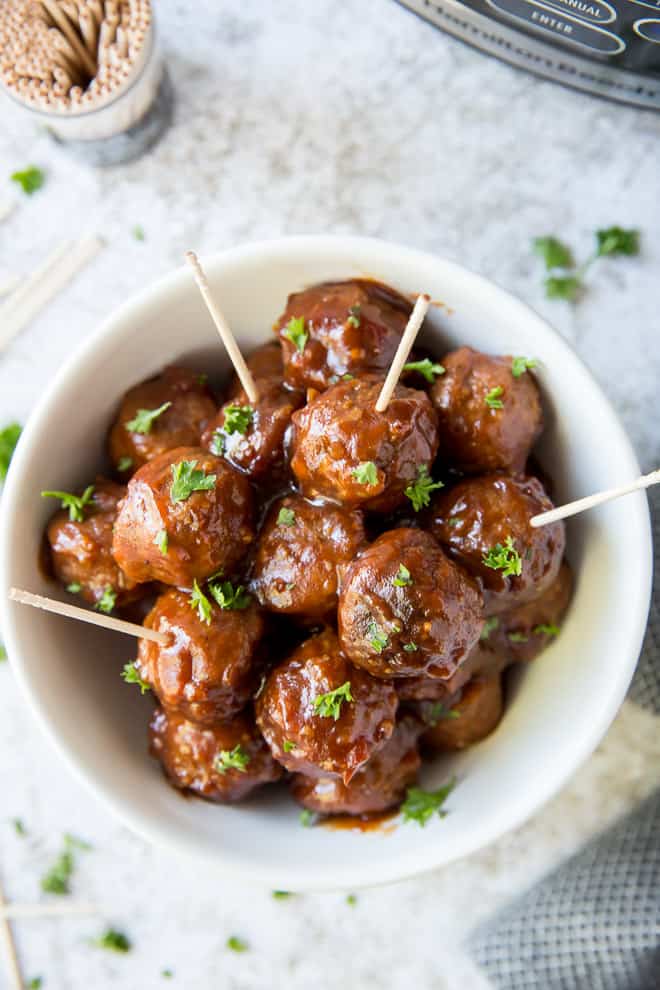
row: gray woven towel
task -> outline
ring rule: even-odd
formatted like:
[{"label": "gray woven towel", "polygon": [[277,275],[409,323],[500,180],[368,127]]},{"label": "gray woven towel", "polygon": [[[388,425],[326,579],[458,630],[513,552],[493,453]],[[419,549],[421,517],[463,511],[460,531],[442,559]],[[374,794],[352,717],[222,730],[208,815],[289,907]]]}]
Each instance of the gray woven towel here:
[{"label": "gray woven towel", "polygon": [[[640,990],[660,990],[660,789],[624,819],[596,838],[530,890],[477,929],[468,941],[471,952],[498,990]],[[628,698],[660,715],[660,491],[654,489],[651,499],[655,554],[655,579],[649,625],[640,661]]]}]

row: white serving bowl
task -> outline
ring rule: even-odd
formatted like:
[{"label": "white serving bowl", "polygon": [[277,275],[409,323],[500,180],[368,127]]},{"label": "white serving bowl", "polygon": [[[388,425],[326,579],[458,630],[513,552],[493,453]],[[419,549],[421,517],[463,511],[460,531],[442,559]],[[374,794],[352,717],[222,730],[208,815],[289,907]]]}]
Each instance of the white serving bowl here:
[{"label": "white serving bowl", "polygon": [[[273,789],[242,805],[224,807],[184,798],[170,787],[147,752],[146,728],[151,702],[119,677],[122,665],[136,654],[132,639],[8,602],[10,585],[53,595],[38,566],[39,545],[53,503],[39,498],[41,489],[73,490],[88,484],[103,465],[106,431],[125,389],[181,358],[216,378],[228,364],[189,269],[173,272],[120,307],[65,365],[30,419],[14,459],[2,499],[0,526],[0,594],[2,630],[15,673],[42,727],[79,776],[129,826],[147,838],[274,889],[356,888],[420,873],[477,850],[519,824],[546,802],[595,748],[621,704],[637,660],[646,623],[651,579],[651,543],[646,496],[635,494],[574,519],[568,526],[569,557],[577,575],[575,595],[560,637],[520,676],[499,728],[486,741],[457,756],[439,758],[423,770],[423,784],[436,787],[453,773],[459,779],[444,819],[434,818],[424,829],[412,822],[385,833],[300,827],[298,808],[284,792]],[[365,275],[381,279],[405,293],[424,291],[445,305],[432,308],[424,335],[438,353],[462,343],[494,353],[522,354],[539,358],[548,421],[539,457],[555,483],[559,503],[630,480],[640,473],[634,452],[608,400],[568,345],[529,308],[486,280],[436,256],[370,239],[322,236],[293,238],[249,245],[204,259],[210,282],[244,350],[270,339],[270,329],[290,292],[319,281]]]}]

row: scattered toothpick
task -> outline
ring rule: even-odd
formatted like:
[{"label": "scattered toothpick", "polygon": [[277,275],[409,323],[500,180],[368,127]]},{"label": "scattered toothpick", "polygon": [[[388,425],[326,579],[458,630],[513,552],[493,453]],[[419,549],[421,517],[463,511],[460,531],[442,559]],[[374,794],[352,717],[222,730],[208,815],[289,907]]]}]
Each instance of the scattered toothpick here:
[{"label": "scattered toothpick", "polygon": [[637,479],[629,484],[617,487],[579,499],[535,516],[531,518],[530,523],[532,527],[537,528],[577,514],[630,493],[647,488],[656,484],[660,483],[660,468]]},{"label": "scattered toothpick", "polygon": [[391,399],[414,342],[428,310],[431,301],[429,295],[423,294],[418,296],[393,360],[375,406],[376,412],[383,413],[386,409]]},{"label": "scattered toothpick", "polygon": [[10,923],[4,912],[9,906],[5,898],[1,884],[0,886],[0,909],[3,913],[0,917],[0,938],[4,946],[4,954],[12,990],[23,990],[23,982],[17,952]]},{"label": "scattered toothpick", "polygon": [[71,618],[139,638],[146,639],[165,646],[169,641],[167,634],[130,622],[94,611],[15,588],[10,588],[9,598],[13,601],[41,609],[62,616]]}]

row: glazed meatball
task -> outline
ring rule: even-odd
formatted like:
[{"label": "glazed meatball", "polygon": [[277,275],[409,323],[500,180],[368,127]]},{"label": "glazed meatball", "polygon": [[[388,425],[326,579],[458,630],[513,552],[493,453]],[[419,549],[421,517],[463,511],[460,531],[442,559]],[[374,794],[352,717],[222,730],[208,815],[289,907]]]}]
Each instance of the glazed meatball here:
[{"label": "glazed meatball", "polygon": [[257,722],[274,756],[286,769],[312,776],[338,775],[347,784],[359,769],[383,746],[393,733],[398,700],[391,683],[376,680],[366,673],[351,666],[341,653],[335,633],[325,630],[304,642],[289,658],[270,673],[256,702]]},{"label": "glazed meatball", "polygon": [[160,455],[138,470],[129,483],[126,497],[121,502],[114,530],[113,555],[124,572],[133,581],[155,580],[180,587],[192,587],[194,580],[200,581],[221,570],[229,571],[241,560],[254,537],[251,487],[248,480],[223,460],[200,448],[181,447]]},{"label": "glazed meatball", "polygon": [[489,622],[499,622],[498,617],[493,617],[484,626],[479,640],[466,659],[458,668],[451,678],[445,681],[423,675],[413,677],[397,678],[394,683],[401,702],[444,702],[448,708],[459,698],[461,689],[476,675],[489,677],[502,672],[514,659],[504,642],[499,638],[490,635]]},{"label": "glazed meatball", "polygon": [[279,499],[272,505],[259,535],[253,570],[252,587],[260,603],[271,611],[317,619],[325,617],[336,608],[339,575],[365,541],[363,518],[360,510],[349,510],[338,506],[314,504],[296,495]]},{"label": "glazed meatball", "polygon": [[159,597],[144,623],[146,627],[168,634],[168,643],[164,645],[145,639],[140,639],[135,667],[141,679],[148,683],[164,707],[200,724],[209,725],[232,716],[241,710],[254,695],[263,669],[263,654],[261,642],[264,631],[264,620],[256,604],[247,597],[240,603],[246,606],[239,609],[220,609],[210,594],[206,597],[208,622],[186,592],[171,589]]},{"label": "glazed meatball", "polygon": [[499,621],[489,639],[494,641],[495,648],[506,652],[512,661],[531,661],[551,643],[559,632],[560,624],[571,600],[573,580],[571,570],[567,563],[563,562],[556,578],[543,594],[538,598],[493,618]]},{"label": "glazed meatball", "polygon": [[348,785],[336,776],[314,778],[298,774],[293,776],[291,790],[294,797],[304,807],[321,814],[367,815],[379,813],[398,806],[404,798],[408,787],[414,785],[421,761],[418,751],[417,742],[422,726],[416,720],[406,717],[398,723],[390,739],[353,777]]},{"label": "glazed meatball", "polygon": [[276,343],[257,349],[246,362],[253,373],[260,397],[255,405],[251,405],[246,394],[237,380],[232,385],[227,400],[205,429],[202,439],[202,444],[218,456],[223,455],[233,465],[255,481],[272,480],[273,473],[277,476],[283,474],[286,460],[284,442],[293,412],[303,404],[303,393],[285,388],[283,384],[281,351]]},{"label": "glazed meatball", "polygon": [[112,554],[113,527],[117,514],[118,504],[125,494],[125,487],[101,477],[96,478],[90,500],[82,508],[83,520],[72,520],[68,510],[57,511],[47,527],[47,538],[53,571],[57,579],[73,593],[80,593],[85,600],[97,606],[102,601],[110,607],[126,604],[142,594],[142,589],[138,590],[136,581],[127,576],[118,565]]},{"label": "glazed meatball", "polygon": [[516,366],[512,357],[494,357],[463,346],[442,358],[445,374],[437,378],[431,390],[431,397],[438,412],[443,458],[452,466],[465,473],[483,473],[501,470],[514,473],[523,471],[532,446],[542,431],[543,421],[539,390],[532,373]]},{"label": "glazed meatball", "polygon": [[282,345],[286,382],[297,389],[311,387],[322,390],[335,383],[346,374],[355,375],[371,371],[384,373],[389,368],[412,310],[410,302],[389,287],[369,280],[353,280],[342,282],[320,284],[289,296],[286,309],[275,326]]},{"label": "glazed meatball", "polygon": [[451,712],[457,717],[439,717],[435,723],[423,736],[423,742],[435,749],[444,750],[457,750],[465,748],[483,739],[495,729],[502,717],[503,707],[501,676],[496,675],[489,677],[474,677],[463,690],[460,700],[452,705]]},{"label": "glazed meatball", "polygon": [[482,583],[487,614],[499,613],[539,597],[551,586],[558,574],[565,546],[565,528],[562,521],[533,529],[529,523],[532,517],[553,507],[540,482],[534,477],[513,478],[498,473],[477,478],[463,480],[451,488],[436,495],[431,508],[429,528],[448,554]]},{"label": "glazed meatball", "polygon": [[427,479],[438,448],[438,433],[435,413],[426,393],[398,385],[385,412],[377,413],[374,408],[383,383],[371,375],[340,383],[318,396],[293,415],[293,431],[291,468],[304,495],[311,497],[319,496],[351,506],[359,505],[375,511],[390,511],[406,503],[406,490],[423,476]]},{"label": "glazed meatball", "polygon": [[230,720],[207,727],[201,726],[174,712],[157,707],[152,716],[149,728],[150,751],[152,756],[160,762],[171,784],[176,788],[217,803],[234,802],[242,799],[260,785],[276,781],[282,777],[283,770],[273,759],[251,716],[244,712]]},{"label": "glazed meatball", "polygon": [[447,558],[431,535],[421,530],[403,527],[383,534],[355,559],[347,571],[339,598],[338,621],[341,649],[351,661],[377,677],[402,677],[423,674],[445,680],[452,677],[478,641],[484,623],[482,597],[475,583],[458,567]]},{"label": "glazed meatball", "polygon": [[130,389],[124,396],[117,419],[110,432],[109,443],[111,461],[122,475],[127,475],[164,452],[178,447],[199,445],[202,432],[207,423],[216,414],[216,405],[203,377],[187,369],[169,366],[159,375]]}]

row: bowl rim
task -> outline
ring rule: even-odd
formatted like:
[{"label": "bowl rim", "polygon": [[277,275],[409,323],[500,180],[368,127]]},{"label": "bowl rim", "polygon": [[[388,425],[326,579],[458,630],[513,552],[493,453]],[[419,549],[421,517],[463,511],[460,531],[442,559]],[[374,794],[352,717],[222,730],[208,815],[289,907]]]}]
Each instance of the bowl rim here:
[{"label": "bowl rim", "polygon": [[[13,515],[20,504],[21,478],[31,459],[41,425],[61,400],[61,394],[98,348],[130,314],[157,305],[161,295],[176,292],[192,277],[185,264],[149,283],[114,309],[69,357],[58,370],[29,417],[10,466],[0,504],[0,621],[13,672],[23,695],[43,732],[75,776],[121,821],[144,839],[222,869],[226,875],[279,889],[283,883],[280,865],[251,864],[249,856],[226,856],[219,846],[213,856],[172,834],[164,823],[147,820],[134,803],[119,797],[98,779],[77,750],[63,741],[49,721],[36,688],[24,668],[7,593],[11,583],[12,563],[8,549]],[[630,512],[635,514],[642,534],[638,556],[637,592],[631,606],[636,613],[627,656],[618,669],[617,688],[572,753],[572,759],[557,767],[545,768],[542,787],[537,780],[531,799],[521,792],[495,824],[484,822],[461,841],[456,842],[449,857],[438,842],[438,857],[415,855],[415,848],[394,860],[385,855],[378,865],[349,864],[342,870],[334,864],[331,876],[298,875],[296,887],[289,883],[287,890],[328,890],[379,885],[418,875],[473,853],[525,822],[551,799],[595,749],[621,706],[638,661],[646,629],[652,582],[652,543],[648,503],[645,493],[627,496]],[[377,238],[335,234],[287,236],[260,240],[204,255],[203,260],[212,283],[215,270],[264,256],[278,258],[300,251],[318,258],[341,249],[350,263],[350,255],[388,250],[410,263],[439,264],[452,279],[468,280],[487,303],[503,306],[547,336],[589,382],[609,419],[608,430],[616,434],[617,446],[632,471],[640,472],[636,454],[613,406],[581,358],[550,324],[525,303],[497,283],[437,254]]]}]

